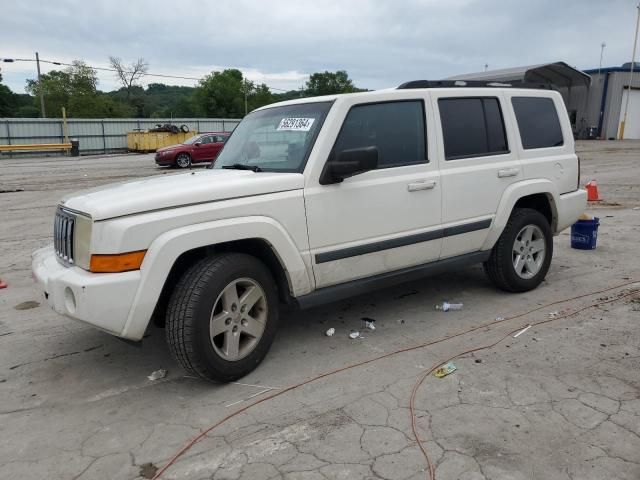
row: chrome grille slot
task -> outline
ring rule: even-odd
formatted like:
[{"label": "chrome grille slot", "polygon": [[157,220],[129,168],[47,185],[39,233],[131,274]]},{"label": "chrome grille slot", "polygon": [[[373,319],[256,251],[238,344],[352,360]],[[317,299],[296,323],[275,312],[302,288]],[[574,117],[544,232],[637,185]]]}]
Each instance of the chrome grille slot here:
[{"label": "chrome grille slot", "polygon": [[56,255],[61,262],[67,265],[74,265],[74,235],[76,215],[64,209],[59,207],[56,212],[54,220],[54,248]]}]

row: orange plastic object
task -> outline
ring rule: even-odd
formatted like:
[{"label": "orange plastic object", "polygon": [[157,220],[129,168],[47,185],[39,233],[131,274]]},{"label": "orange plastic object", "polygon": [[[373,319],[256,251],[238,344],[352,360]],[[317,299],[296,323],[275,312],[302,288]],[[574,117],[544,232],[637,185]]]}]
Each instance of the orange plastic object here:
[{"label": "orange plastic object", "polygon": [[585,187],[587,191],[587,195],[588,201],[600,201],[597,183],[596,180],[591,180],[591,181],[587,183]]},{"label": "orange plastic object", "polygon": [[137,251],[121,254],[97,254],[91,255],[90,266],[90,271],[94,273],[113,273],[130,271],[139,269],[146,253],[146,251]]}]

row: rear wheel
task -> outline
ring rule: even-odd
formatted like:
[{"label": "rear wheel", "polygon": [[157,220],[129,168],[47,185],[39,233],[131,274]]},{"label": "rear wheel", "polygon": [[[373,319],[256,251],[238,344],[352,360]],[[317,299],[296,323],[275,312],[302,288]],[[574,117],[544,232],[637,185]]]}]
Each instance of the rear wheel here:
[{"label": "rear wheel", "polygon": [[489,259],[484,265],[486,274],[496,286],[506,291],[515,292],[524,292],[535,288],[540,284],[547,274],[553,254],[553,241],[551,228],[545,216],[536,210],[524,208],[514,210],[506,226],[492,251]]},{"label": "rear wheel", "polygon": [[186,153],[181,153],[177,155],[176,160],[176,165],[180,168],[186,168],[190,166],[191,164],[191,156]]},{"label": "rear wheel", "polygon": [[245,254],[225,253],[205,258],[194,265],[185,273],[176,286],[169,302],[166,324],[167,340],[172,354],[186,371],[211,381],[222,382],[234,381],[252,371],[262,360],[268,351],[276,333],[278,321],[278,297],[274,280],[266,266],[256,258]]}]

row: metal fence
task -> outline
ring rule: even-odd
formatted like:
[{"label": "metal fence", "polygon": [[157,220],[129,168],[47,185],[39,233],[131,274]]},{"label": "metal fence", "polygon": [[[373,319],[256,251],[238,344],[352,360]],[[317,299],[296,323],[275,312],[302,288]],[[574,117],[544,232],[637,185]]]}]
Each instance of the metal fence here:
[{"label": "metal fence", "polygon": [[[123,152],[127,150],[127,132],[145,130],[152,128],[159,124],[170,123],[179,127],[184,124],[188,126],[190,130],[195,132],[222,131],[232,131],[240,120],[236,119],[188,118],[179,119],[175,118],[141,119],[126,118],[110,119],[79,119],[73,118],[67,120],[69,138],[79,140],[80,154],[90,154]],[[8,145],[13,144],[31,144],[64,142],[64,127],[62,118],[51,119],[31,118],[0,118],[0,144]],[[17,155],[14,153],[2,155]]]}]

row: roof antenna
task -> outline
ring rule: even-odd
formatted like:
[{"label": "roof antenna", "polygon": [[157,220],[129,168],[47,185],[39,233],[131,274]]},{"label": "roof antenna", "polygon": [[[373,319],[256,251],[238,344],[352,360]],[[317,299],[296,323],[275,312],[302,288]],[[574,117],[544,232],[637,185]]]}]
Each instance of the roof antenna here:
[{"label": "roof antenna", "polygon": [[485,63],[484,68],[485,73],[488,69],[488,65],[489,67],[488,63]]}]

